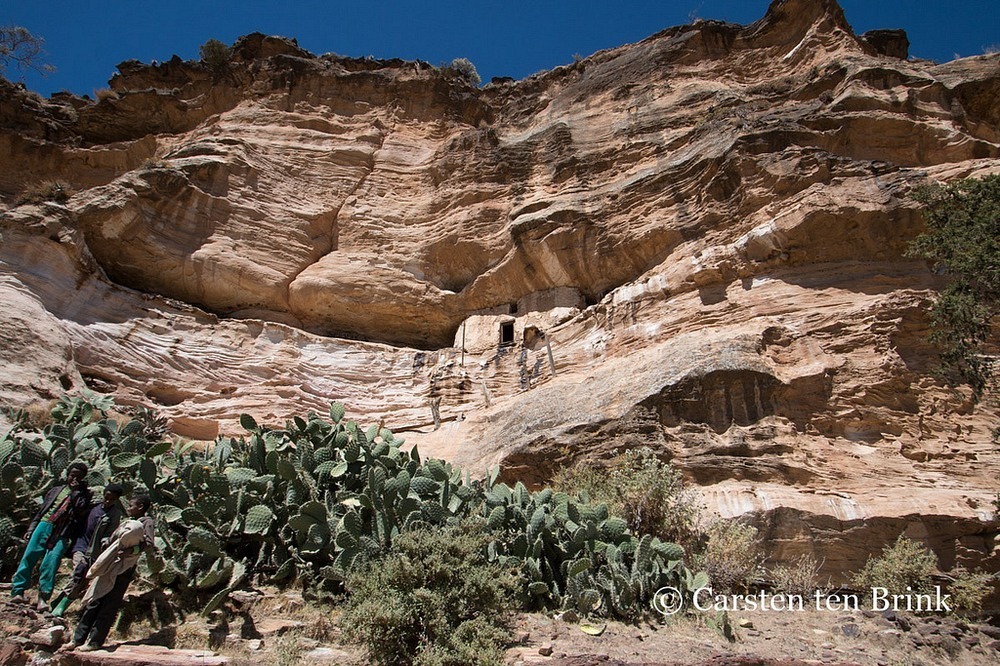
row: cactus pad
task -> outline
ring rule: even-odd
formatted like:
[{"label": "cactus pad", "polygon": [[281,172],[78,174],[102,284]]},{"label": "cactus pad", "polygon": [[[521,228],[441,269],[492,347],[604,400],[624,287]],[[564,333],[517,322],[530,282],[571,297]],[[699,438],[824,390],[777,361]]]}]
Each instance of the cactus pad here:
[{"label": "cactus pad", "polygon": [[209,555],[220,557],[222,554],[222,544],[218,537],[208,530],[202,527],[192,527],[188,533],[188,543],[194,548]]}]

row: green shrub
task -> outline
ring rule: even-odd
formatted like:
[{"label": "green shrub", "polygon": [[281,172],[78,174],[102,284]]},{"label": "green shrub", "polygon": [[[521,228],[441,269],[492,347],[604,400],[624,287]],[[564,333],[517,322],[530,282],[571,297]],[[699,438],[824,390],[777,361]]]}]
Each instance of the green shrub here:
[{"label": "green shrub", "polygon": [[222,42],[216,39],[210,39],[200,46],[199,51],[200,59],[211,71],[215,77],[221,76],[228,70],[231,53],[231,49]]},{"label": "green shrub", "polygon": [[342,624],[348,636],[365,644],[372,662],[380,664],[501,664],[503,655],[502,648],[509,638],[508,616],[521,583],[513,572],[487,563],[482,555],[490,537],[481,523],[467,521],[458,526],[433,531],[421,529],[400,534],[387,556],[348,578],[347,589],[351,594]]},{"label": "green shrub", "polygon": [[680,472],[670,464],[659,460],[650,448],[630,450],[614,459],[611,469],[585,464],[579,464],[559,471],[553,480],[553,487],[564,492],[585,496],[591,501],[608,504],[614,513],[625,519],[634,534],[651,534],[664,540],[677,543],[689,551],[697,550],[702,506],[696,491],[685,488]]},{"label": "green shrub", "polygon": [[948,593],[952,596],[950,605],[953,611],[960,615],[975,616],[981,613],[984,600],[993,592],[994,575],[982,572],[972,572],[959,568],[952,572],[953,581],[948,585]]},{"label": "green shrub", "polygon": [[747,590],[760,569],[764,559],[758,539],[758,530],[751,525],[734,520],[718,520],[710,526],[707,532],[708,540],[704,551],[695,558],[699,568],[703,569],[708,575],[715,593],[726,593]]},{"label": "green shrub", "polygon": [[983,353],[985,344],[991,333],[991,321],[1000,311],[1000,210],[1000,175],[992,175],[979,179],[962,179],[946,185],[918,188],[912,197],[922,205],[927,229],[912,242],[910,254],[928,259],[950,278],[932,310],[933,340],[941,346],[944,369],[953,380],[967,382],[978,398],[989,384],[995,368],[992,357]]},{"label": "green shrub", "polygon": [[870,589],[876,587],[884,588],[892,595],[902,595],[925,592],[930,586],[930,578],[936,567],[936,558],[930,550],[900,534],[894,544],[885,548],[879,557],[869,558],[862,570],[854,576],[853,583],[861,589]]}]

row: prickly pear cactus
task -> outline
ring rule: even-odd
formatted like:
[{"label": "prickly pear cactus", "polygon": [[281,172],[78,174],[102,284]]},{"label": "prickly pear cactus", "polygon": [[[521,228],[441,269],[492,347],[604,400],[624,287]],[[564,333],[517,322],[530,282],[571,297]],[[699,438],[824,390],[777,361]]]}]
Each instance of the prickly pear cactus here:
[{"label": "prickly pear cactus", "polygon": [[155,413],[145,413],[121,425],[108,417],[110,398],[93,395],[62,400],[53,411],[53,423],[38,432],[20,425],[0,440],[0,564],[8,577],[19,556],[19,539],[36,508],[39,494],[55,483],[72,461],[81,460],[90,467],[88,482],[95,487],[118,481],[130,492],[148,492],[154,501],[158,552],[143,565],[145,575],[182,593],[173,598],[210,612],[223,604],[234,589],[245,583],[295,584],[316,590],[338,591],[351,570],[386,554],[402,531],[454,524],[471,516],[480,516],[494,535],[483,557],[520,568],[525,580],[525,597],[535,606],[561,605],[585,613],[634,617],[658,588],[668,584],[683,590],[701,579],[682,566],[683,550],[676,545],[630,534],[623,519],[609,515],[608,508],[546,489],[532,493],[520,482],[511,487],[497,482],[498,469],[476,482],[446,461],[421,458],[415,447],[403,451],[404,441],[383,426],[362,427],[348,419],[342,403],[331,404],[328,421],[312,413],[291,419],[283,429],[270,429],[248,414],[240,417],[245,437],[223,438],[204,448],[164,438]]}]

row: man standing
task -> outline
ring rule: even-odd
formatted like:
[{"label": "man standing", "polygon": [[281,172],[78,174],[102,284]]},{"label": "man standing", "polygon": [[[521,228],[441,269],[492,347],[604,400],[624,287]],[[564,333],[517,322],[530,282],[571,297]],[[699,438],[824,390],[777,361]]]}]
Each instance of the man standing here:
[{"label": "man standing", "polygon": [[12,581],[12,600],[26,604],[24,593],[30,586],[36,565],[41,561],[37,610],[42,611],[48,610],[48,600],[52,593],[60,561],[69,543],[81,533],[91,504],[91,494],[84,479],[89,469],[83,462],[73,462],[67,469],[66,482],[49,490],[44,497],[41,507],[33,518],[28,530],[28,543]]},{"label": "man standing", "polygon": [[118,527],[122,514],[119,501],[124,491],[120,484],[109,484],[104,490],[102,503],[95,506],[89,512],[84,532],[77,538],[72,547],[72,557],[74,568],[71,578],[64,588],[52,602],[52,614],[56,617],[62,617],[70,603],[82,596],[88,585],[86,578],[87,570],[109,541],[109,537]]}]

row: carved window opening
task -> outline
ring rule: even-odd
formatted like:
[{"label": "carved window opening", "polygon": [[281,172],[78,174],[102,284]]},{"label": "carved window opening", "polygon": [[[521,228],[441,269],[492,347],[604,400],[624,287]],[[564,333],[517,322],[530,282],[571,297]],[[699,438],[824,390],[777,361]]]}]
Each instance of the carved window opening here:
[{"label": "carved window opening", "polygon": [[514,343],[514,322],[506,322],[500,324],[500,345],[510,345]]}]

